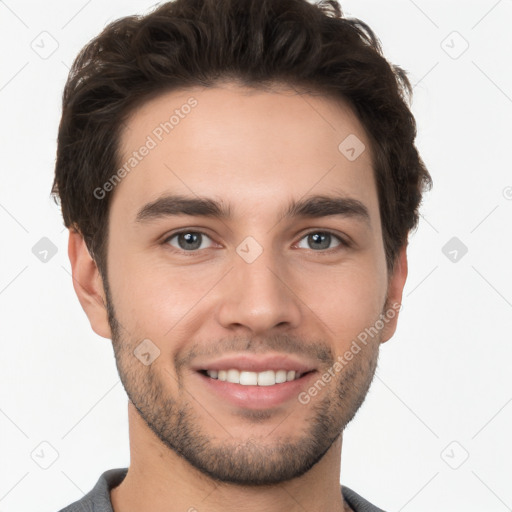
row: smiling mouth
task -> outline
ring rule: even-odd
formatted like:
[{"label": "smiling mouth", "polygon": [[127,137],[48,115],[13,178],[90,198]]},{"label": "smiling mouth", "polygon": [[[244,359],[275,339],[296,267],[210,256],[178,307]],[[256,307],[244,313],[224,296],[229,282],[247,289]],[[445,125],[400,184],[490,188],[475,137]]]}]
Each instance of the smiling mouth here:
[{"label": "smiling mouth", "polygon": [[300,372],[293,370],[268,370],[257,372],[239,370],[234,368],[226,370],[203,370],[199,372],[204,375],[216,380],[247,386],[273,386],[296,380],[311,372]]}]

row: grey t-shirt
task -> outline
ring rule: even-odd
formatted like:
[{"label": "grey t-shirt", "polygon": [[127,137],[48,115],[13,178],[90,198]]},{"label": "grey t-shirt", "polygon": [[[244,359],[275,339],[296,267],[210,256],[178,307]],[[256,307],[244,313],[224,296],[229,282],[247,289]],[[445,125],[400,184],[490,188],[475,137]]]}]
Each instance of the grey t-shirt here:
[{"label": "grey t-shirt", "polygon": [[[66,507],[58,512],[113,512],[110,496],[110,490],[120,484],[126,475],[128,468],[117,468],[105,471],[100,477],[93,489],[82,498]],[[355,512],[385,512],[381,509],[376,507],[347,487],[343,485],[342,490],[342,494],[345,500]]]}]

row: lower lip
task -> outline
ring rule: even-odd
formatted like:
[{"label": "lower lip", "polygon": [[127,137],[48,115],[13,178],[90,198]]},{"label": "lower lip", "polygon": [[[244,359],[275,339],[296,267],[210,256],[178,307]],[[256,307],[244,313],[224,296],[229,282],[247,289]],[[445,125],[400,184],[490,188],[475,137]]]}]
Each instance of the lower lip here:
[{"label": "lower lip", "polygon": [[199,372],[197,374],[208,389],[218,396],[224,401],[228,401],[235,406],[253,410],[270,408],[278,406],[292,399],[297,400],[298,395],[307,385],[316,372],[312,371],[295,380],[270,386],[242,385],[211,378]]}]

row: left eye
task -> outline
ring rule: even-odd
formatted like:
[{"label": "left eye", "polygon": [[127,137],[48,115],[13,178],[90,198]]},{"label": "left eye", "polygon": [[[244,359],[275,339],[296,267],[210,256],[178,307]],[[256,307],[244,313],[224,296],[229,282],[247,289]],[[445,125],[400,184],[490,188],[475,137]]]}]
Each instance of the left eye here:
[{"label": "left eye", "polygon": [[[311,245],[314,249],[327,249],[332,248],[330,245],[332,241],[337,241],[336,247],[344,244],[344,241],[340,237],[328,232],[324,232],[318,231],[316,232],[311,232],[302,238],[301,240],[306,240],[306,243]],[[302,247],[299,242],[299,247],[304,248],[312,248],[310,247]]]},{"label": "left eye", "polygon": [[[207,239],[211,241],[209,237],[203,233],[190,231],[187,231],[174,234],[165,241],[175,248],[187,251],[193,251],[198,249],[202,249],[210,247],[211,245],[206,247],[202,246],[203,239]],[[178,245],[177,246],[172,242],[176,238]]]}]

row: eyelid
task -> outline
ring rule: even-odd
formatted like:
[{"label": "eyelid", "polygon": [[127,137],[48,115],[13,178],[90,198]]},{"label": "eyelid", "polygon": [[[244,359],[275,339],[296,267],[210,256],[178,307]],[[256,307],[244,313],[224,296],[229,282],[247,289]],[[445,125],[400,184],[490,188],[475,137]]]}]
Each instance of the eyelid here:
[{"label": "eyelid", "polygon": [[[328,234],[338,240],[339,244],[338,246],[328,249],[320,250],[316,251],[312,249],[308,249],[315,253],[329,253],[338,249],[339,248],[347,248],[352,246],[352,242],[347,236],[343,236],[329,229],[313,228],[303,233],[294,245],[295,246],[306,237],[311,234],[318,233]],[[199,234],[208,238],[215,244],[220,245],[214,241],[212,237],[200,229],[190,228],[180,229],[165,236],[162,244],[170,245],[169,242],[172,238],[184,233],[194,233]],[[172,246],[170,246],[172,250],[182,253],[189,254],[191,255],[213,247],[209,247],[205,249],[198,249],[190,251],[183,250]]]},{"label": "eyelid", "polygon": [[347,248],[352,246],[352,242],[348,236],[343,236],[329,229],[317,228],[315,229],[311,229],[301,235],[297,243],[304,239],[306,237],[311,234],[317,233],[328,234],[335,238],[340,242],[339,246],[319,251],[315,251],[311,249],[311,251],[318,253],[325,253],[330,251],[335,250],[339,247],[343,247]]},{"label": "eyelid", "polygon": [[[210,239],[213,244],[216,244],[212,237],[205,232],[199,229],[189,228],[185,229],[181,229],[171,233],[165,236],[161,244],[166,244],[170,245],[169,241],[175,237],[179,236],[180,234],[191,233],[199,234]],[[175,250],[179,252],[186,253],[194,253],[199,252],[199,250],[189,251],[182,250],[171,246]]]}]

